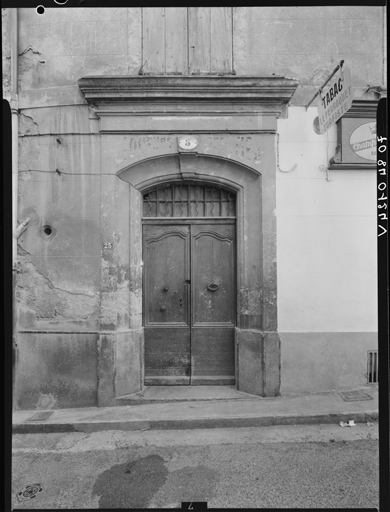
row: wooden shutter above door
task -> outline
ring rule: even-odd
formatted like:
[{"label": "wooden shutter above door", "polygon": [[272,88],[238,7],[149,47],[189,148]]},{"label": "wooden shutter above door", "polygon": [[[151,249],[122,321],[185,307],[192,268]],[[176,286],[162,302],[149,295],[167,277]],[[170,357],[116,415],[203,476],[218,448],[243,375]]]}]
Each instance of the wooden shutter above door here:
[{"label": "wooden shutter above door", "polygon": [[216,73],[222,73],[231,74],[233,70],[232,67],[232,7],[198,7],[196,8],[188,8],[189,53],[189,74]]},{"label": "wooden shutter above door", "polygon": [[143,8],[143,28],[142,32],[143,60],[142,74],[181,74],[185,75],[202,74],[233,74],[232,48],[232,7],[197,7],[193,8],[181,7],[168,8],[162,7],[154,8]]}]

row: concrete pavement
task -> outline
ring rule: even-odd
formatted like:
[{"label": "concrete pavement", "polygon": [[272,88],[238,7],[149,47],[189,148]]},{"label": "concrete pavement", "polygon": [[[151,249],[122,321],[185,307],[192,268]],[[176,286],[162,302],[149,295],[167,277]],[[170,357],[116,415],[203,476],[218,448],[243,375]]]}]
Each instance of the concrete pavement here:
[{"label": "concrete pavement", "polygon": [[378,388],[373,386],[339,392],[333,392],[299,395],[290,395],[272,398],[257,397],[236,391],[233,387],[225,386],[217,389],[211,385],[184,390],[172,389],[165,390],[148,388],[142,393],[123,398],[123,403],[135,404],[115,407],[60,409],[54,410],[47,419],[36,420],[31,418],[39,411],[35,410],[13,412],[13,433],[95,432],[109,430],[149,430],[251,427],[279,425],[317,424],[347,422],[353,419],[355,423],[371,421],[378,419]]}]

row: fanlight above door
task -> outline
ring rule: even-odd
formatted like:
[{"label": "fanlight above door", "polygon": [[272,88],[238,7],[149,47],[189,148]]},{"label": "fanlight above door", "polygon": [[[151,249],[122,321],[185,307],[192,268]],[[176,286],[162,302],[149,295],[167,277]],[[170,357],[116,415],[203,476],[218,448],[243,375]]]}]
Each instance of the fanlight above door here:
[{"label": "fanlight above door", "polygon": [[151,190],[143,195],[143,217],[149,217],[236,217],[236,193],[218,186],[181,183],[178,184],[169,184]]}]

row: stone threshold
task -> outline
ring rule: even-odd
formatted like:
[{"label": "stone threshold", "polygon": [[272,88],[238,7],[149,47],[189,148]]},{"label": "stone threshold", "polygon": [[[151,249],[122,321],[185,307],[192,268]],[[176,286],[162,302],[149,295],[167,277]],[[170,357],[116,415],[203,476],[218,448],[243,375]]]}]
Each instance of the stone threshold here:
[{"label": "stone threshold", "polygon": [[262,397],[238,391],[235,386],[227,385],[198,385],[192,386],[188,385],[176,386],[146,386],[143,391],[115,398],[117,405],[137,405],[155,403],[175,402],[198,401],[225,400],[245,400],[262,399]]}]

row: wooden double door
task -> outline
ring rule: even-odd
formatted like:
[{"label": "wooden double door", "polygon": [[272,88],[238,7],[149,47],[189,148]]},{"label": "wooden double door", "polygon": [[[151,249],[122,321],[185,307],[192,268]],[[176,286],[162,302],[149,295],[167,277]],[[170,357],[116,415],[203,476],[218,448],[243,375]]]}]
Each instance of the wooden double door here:
[{"label": "wooden double door", "polygon": [[145,356],[145,385],[212,385],[235,384],[235,358],[236,274],[235,219],[188,219],[180,221],[173,218],[171,221],[157,221],[145,223],[143,227]]}]

